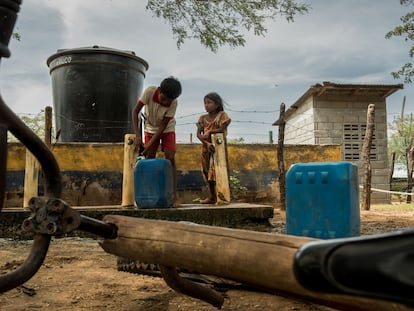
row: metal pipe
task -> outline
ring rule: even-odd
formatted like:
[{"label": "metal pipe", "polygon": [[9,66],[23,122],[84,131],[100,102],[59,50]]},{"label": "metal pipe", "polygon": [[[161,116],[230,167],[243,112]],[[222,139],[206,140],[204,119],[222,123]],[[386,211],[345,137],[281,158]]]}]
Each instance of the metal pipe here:
[{"label": "metal pipe", "polygon": [[[56,160],[51,152],[47,147],[8,107],[0,96],[0,121],[2,125],[0,131],[0,154],[2,161],[0,168],[0,210],[3,205],[5,192],[5,188],[7,148],[7,128],[36,156],[42,167],[45,176],[46,186],[46,194],[51,194],[56,197],[60,197],[62,189],[62,177]],[[36,234],[33,243],[30,254],[23,264],[13,271],[0,276],[0,293],[9,290],[22,284],[32,277],[38,270],[42,264],[49,247],[51,236]]]},{"label": "metal pipe", "polygon": [[115,239],[117,236],[117,228],[115,225],[107,223],[88,217],[89,216],[80,215],[81,219],[80,226],[76,229],[80,230],[95,234],[101,237],[108,239]]},{"label": "metal pipe", "polygon": [[11,111],[0,97],[0,120],[13,135],[25,145],[41,164],[45,178],[46,186],[45,195],[58,198],[61,196],[62,188],[62,179],[60,170],[56,159],[51,151],[41,139],[27,127],[23,121]]},{"label": "metal pipe", "polygon": [[204,301],[219,309],[221,309],[224,302],[224,296],[214,290],[191,281],[183,278],[179,276],[175,267],[171,267],[165,266],[160,265],[160,270],[163,277],[167,285],[176,291],[194,298],[196,298]]},{"label": "metal pipe", "polygon": [[34,238],[30,253],[24,263],[14,270],[0,276],[0,293],[10,290],[24,283],[30,279],[38,270],[41,266],[44,260],[47,253],[51,238],[51,236],[45,235],[36,234]]},{"label": "metal pipe", "polygon": [[[5,191],[5,184],[7,165],[7,131],[10,130],[35,156],[39,161],[44,171],[47,185],[46,193],[51,193],[56,197],[60,197],[62,188],[61,175],[57,162],[51,152],[39,138],[10,110],[0,96],[0,189],[0,212],[4,203]],[[0,293],[16,287],[30,279],[38,270],[43,262],[50,244],[51,236],[47,235],[37,234],[34,237],[33,244],[29,255],[23,264],[13,271],[0,276]],[[10,57],[10,52],[8,46],[20,8],[21,0],[0,0],[0,57]]]},{"label": "metal pipe", "polygon": [[8,44],[12,34],[13,30],[17,17],[17,13],[20,9],[21,0],[0,0],[0,30],[1,28],[0,35],[0,57],[10,57],[10,51],[8,47]]}]

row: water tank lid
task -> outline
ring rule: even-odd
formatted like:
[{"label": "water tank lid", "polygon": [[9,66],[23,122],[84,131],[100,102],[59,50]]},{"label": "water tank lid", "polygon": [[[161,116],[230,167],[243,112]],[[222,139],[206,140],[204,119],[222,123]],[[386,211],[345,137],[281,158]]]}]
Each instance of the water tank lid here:
[{"label": "water tank lid", "polygon": [[147,62],[143,59],[137,56],[134,51],[128,51],[95,45],[90,47],[83,47],[68,49],[58,49],[56,53],[52,55],[47,59],[47,63],[48,67],[53,60],[58,57],[71,54],[84,54],[93,53],[112,54],[131,58],[142,63],[148,71],[149,66]]}]

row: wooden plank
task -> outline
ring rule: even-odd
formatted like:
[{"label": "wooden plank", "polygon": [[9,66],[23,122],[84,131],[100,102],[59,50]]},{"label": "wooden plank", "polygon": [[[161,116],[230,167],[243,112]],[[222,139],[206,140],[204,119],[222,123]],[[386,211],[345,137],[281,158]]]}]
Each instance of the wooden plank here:
[{"label": "wooden plank", "polygon": [[227,151],[226,139],[223,133],[212,134],[212,142],[215,148],[215,151],[213,155],[215,170],[216,180],[216,184],[217,204],[226,204],[230,203],[230,188],[229,183]]}]

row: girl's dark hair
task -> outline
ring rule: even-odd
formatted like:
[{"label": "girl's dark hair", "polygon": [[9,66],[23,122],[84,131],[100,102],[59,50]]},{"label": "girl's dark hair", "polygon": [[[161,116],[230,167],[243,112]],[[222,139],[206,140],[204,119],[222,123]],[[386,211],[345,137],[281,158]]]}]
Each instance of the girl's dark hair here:
[{"label": "girl's dark hair", "polygon": [[215,92],[212,92],[205,95],[204,100],[209,99],[216,103],[218,106],[216,112],[224,111],[223,102],[223,101],[220,95],[219,94]]},{"label": "girl's dark hair", "polygon": [[161,82],[160,87],[160,92],[162,93],[170,99],[174,99],[178,98],[181,94],[182,90],[181,84],[178,79],[172,76],[166,78]]}]

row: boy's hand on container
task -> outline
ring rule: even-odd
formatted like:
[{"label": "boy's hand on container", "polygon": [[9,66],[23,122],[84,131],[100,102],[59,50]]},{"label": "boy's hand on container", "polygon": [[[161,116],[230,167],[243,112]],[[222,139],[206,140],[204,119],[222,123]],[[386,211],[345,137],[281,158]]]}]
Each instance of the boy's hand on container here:
[{"label": "boy's hand on container", "polygon": [[150,144],[146,143],[148,144],[143,144],[142,146],[142,150],[141,154],[145,156],[147,158],[152,158],[154,157],[155,159],[155,153],[152,157],[150,154],[151,152],[151,148],[152,144]]},{"label": "boy's hand on container", "polygon": [[144,146],[143,146],[141,154],[145,156],[146,156],[148,149],[149,148],[147,148]]},{"label": "boy's hand on container", "polygon": [[137,134],[135,141],[135,146],[134,151],[138,153],[139,154],[141,154],[143,150],[144,147],[142,141],[141,137],[138,135]]}]

